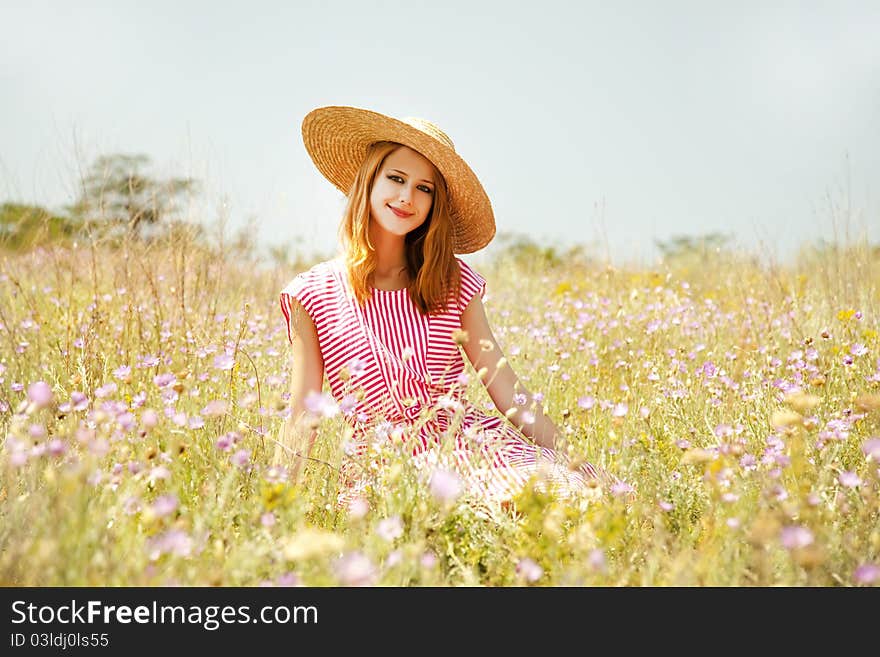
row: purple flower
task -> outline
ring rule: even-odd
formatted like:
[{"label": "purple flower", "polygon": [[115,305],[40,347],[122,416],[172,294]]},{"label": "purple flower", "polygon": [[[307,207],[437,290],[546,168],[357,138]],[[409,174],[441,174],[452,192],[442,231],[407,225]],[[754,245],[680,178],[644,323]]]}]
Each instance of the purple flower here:
[{"label": "purple flower", "polygon": [[244,469],[249,466],[251,453],[249,449],[239,449],[230,457],[230,461],[236,466]]},{"label": "purple flower", "polygon": [[144,427],[149,428],[155,427],[158,423],[158,415],[153,409],[147,409],[142,412],[141,421]]},{"label": "purple flower", "polygon": [[215,357],[213,362],[214,368],[227,371],[232,369],[235,364],[235,360],[231,354],[225,353]]},{"label": "purple flower", "polygon": [[420,564],[424,569],[428,570],[432,569],[437,565],[438,559],[436,554],[432,550],[427,550],[421,555],[420,560]]},{"label": "purple flower", "polygon": [[516,573],[530,583],[534,583],[542,577],[544,572],[542,567],[532,559],[528,557],[526,557],[519,560],[516,566]]},{"label": "purple flower", "polygon": [[595,548],[588,554],[587,561],[591,568],[596,571],[602,573],[606,572],[607,568],[606,558],[604,552],[601,548]]},{"label": "purple flower", "polygon": [[393,517],[380,520],[375,531],[379,537],[388,542],[391,542],[403,535],[403,526],[399,516],[393,516]]},{"label": "purple flower", "polygon": [[623,417],[627,415],[628,409],[628,405],[625,403],[619,403],[614,406],[612,413],[612,417]]},{"label": "purple flower", "polygon": [[47,430],[43,425],[37,424],[33,424],[28,427],[28,433],[29,437],[35,440],[39,440],[43,438],[47,435]]},{"label": "purple flower", "polygon": [[302,581],[300,577],[295,573],[291,572],[287,572],[279,576],[277,580],[277,585],[281,587],[295,587],[302,586]]},{"label": "purple flower", "polygon": [[339,409],[334,399],[329,394],[312,391],[305,396],[304,404],[309,412],[316,416],[321,416],[329,418],[333,417],[337,414]]},{"label": "purple flower", "polygon": [[634,492],[634,488],[629,484],[623,481],[617,481],[611,486],[610,491],[614,497],[622,497],[630,494]]},{"label": "purple flower", "polygon": [[158,496],[151,507],[154,514],[158,517],[164,517],[174,512],[178,506],[178,499],[176,495],[172,494]]},{"label": "purple flower", "polygon": [[340,557],[334,564],[334,571],[342,586],[367,586],[373,584],[376,578],[376,573],[375,568],[369,558],[360,552],[349,552]]},{"label": "purple flower", "polygon": [[366,371],[366,366],[364,362],[354,357],[348,364],[348,369],[351,375],[354,377],[362,375]]},{"label": "purple flower", "polygon": [[218,438],[215,443],[216,448],[222,451],[228,451],[235,445],[236,441],[236,435],[234,432],[230,432],[219,437]]},{"label": "purple flower", "polygon": [[880,437],[873,437],[866,440],[862,443],[862,450],[866,457],[880,462]]},{"label": "purple flower", "polygon": [[855,472],[849,471],[843,471],[839,476],[838,480],[844,487],[853,488],[857,487],[862,484],[861,480]]},{"label": "purple flower", "polygon": [[160,388],[164,388],[172,385],[177,382],[176,377],[173,373],[162,373],[154,376],[153,381],[156,386]]},{"label": "purple flower", "polygon": [[460,496],[463,488],[461,479],[456,473],[442,469],[435,469],[432,474],[429,483],[429,488],[432,495],[441,502],[452,502]]},{"label": "purple flower", "polygon": [[131,367],[127,365],[124,365],[117,368],[113,371],[113,376],[118,379],[123,380],[128,380],[131,374]]},{"label": "purple flower", "polygon": [[49,406],[53,400],[53,394],[49,385],[41,380],[30,385],[27,392],[28,398],[30,401],[37,409]]},{"label": "purple flower", "polygon": [[787,549],[792,550],[809,546],[814,542],[814,535],[808,528],[797,525],[790,525],[782,528],[780,536],[780,540],[783,546]]},{"label": "purple flower", "polygon": [[149,355],[140,360],[138,367],[145,368],[149,368],[154,367],[160,364],[160,359],[155,356]]},{"label": "purple flower", "polygon": [[864,563],[857,567],[854,572],[853,577],[854,581],[859,584],[871,584],[880,581],[880,565],[873,563]]},{"label": "purple flower", "polygon": [[191,555],[193,548],[193,540],[187,533],[179,529],[170,529],[160,534],[152,537],[148,539],[147,546],[148,554],[151,561],[156,561],[164,554],[171,554],[185,558]]},{"label": "purple flower", "polygon": [[344,415],[349,416],[355,410],[357,403],[356,397],[352,394],[347,394],[341,401],[339,405],[339,409]]},{"label": "purple flower", "polygon": [[578,398],[577,404],[580,408],[588,410],[594,407],[596,402],[595,398],[591,396],[582,396]]},{"label": "purple flower", "polygon": [[219,399],[215,399],[208,402],[208,404],[201,410],[202,414],[209,417],[220,416],[225,414],[228,408],[228,404],[225,400]]},{"label": "purple flower", "polygon": [[864,355],[868,353],[868,349],[864,345],[860,343],[851,344],[850,353],[855,356],[860,356]]},{"label": "purple flower", "polygon": [[109,382],[104,385],[96,389],[94,393],[97,398],[105,398],[116,392],[118,388],[116,382]]},{"label": "purple flower", "polygon": [[276,522],[276,518],[274,514],[270,511],[262,514],[260,518],[261,524],[265,527],[270,527],[274,526]]}]

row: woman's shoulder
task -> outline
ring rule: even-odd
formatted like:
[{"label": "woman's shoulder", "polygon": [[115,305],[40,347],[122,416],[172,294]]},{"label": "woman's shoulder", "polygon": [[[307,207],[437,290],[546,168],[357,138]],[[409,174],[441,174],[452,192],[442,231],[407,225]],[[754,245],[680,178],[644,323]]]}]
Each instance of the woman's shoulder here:
[{"label": "woman's shoulder", "polygon": [[459,263],[460,275],[460,287],[459,304],[460,308],[464,308],[467,304],[475,295],[479,295],[481,299],[485,298],[486,290],[486,279],[470,265],[460,258],[456,256],[455,260]]},{"label": "woman's shoulder", "polygon": [[472,266],[456,255],[454,259],[458,262],[462,283],[472,283],[481,285],[486,283],[484,277]]},{"label": "woman's shoulder", "polygon": [[316,287],[325,289],[328,283],[332,281],[337,275],[339,264],[337,258],[327,260],[316,263],[309,268],[298,273],[282,290],[282,294],[289,294],[296,296],[306,289]]}]

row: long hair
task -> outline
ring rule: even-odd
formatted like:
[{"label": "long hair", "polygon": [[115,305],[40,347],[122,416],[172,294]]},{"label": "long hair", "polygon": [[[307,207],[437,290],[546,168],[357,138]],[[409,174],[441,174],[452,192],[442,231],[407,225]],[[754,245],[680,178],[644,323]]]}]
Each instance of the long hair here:
[{"label": "long hair", "polygon": [[[408,291],[414,304],[422,314],[430,314],[445,308],[452,298],[457,297],[460,289],[460,273],[453,249],[453,231],[444,179],[435,169],[436,175],[431,209],[425,222],[405,236],[406,269],[410,279]],[[352,185],[340,227],[340,237],[343,244],[349,279],[358,302],[363,305],[371,296],[370,277],[376,269],[375,250],[369,239],[369,228],[371,215],[370,197],[373,185],[385,159],[401,145],[394,142],[377,142],[370,146]]]}]

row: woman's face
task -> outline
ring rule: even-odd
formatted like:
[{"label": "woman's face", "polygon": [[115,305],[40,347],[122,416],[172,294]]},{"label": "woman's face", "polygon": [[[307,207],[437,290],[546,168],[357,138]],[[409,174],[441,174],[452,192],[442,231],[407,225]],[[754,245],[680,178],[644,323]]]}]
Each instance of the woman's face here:
[{"label": "woman's face", "polygon": [[432,207],[436,175],[434,167],[424,156],[405,146],[401,146],[386,157],[375,179],[370,196],[371,218],[371,231],[379,230],[402,237],[423,224],[429,215]]}]

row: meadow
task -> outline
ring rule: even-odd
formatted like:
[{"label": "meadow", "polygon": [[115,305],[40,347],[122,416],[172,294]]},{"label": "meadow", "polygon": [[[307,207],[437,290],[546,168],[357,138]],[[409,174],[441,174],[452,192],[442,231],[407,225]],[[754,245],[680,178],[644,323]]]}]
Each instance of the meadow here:
[{"label": "meadow", "polygon": [[[289,347],[277,293],[308,262],[261,264],[228,247],[207,247],[177,234],[176,239],[57,245],[0,255],[0,584],[7,586],[353,586],[877,586],[880,573],[880,250],[867,244],[804,251],[785,267],[724,250],[673,258],[653,268],[616,267],[583,258],[499,256],[478,268],[488,280],[487,312],[506,358],[568,436],[573,453],[615,473],[627,484],[573,502],[528,486],[511,507],[493,508],[423,481],[396,442],[387,444],[366,504],[338,506],[338,468],[346,457],[346,425],[338,406],[323,404],[315,450],[301,480],[292,482],[285,467],[273,463],[274,440],[289,408]],[[483,405],[489,396],[473,381],[470,394]]]}]

